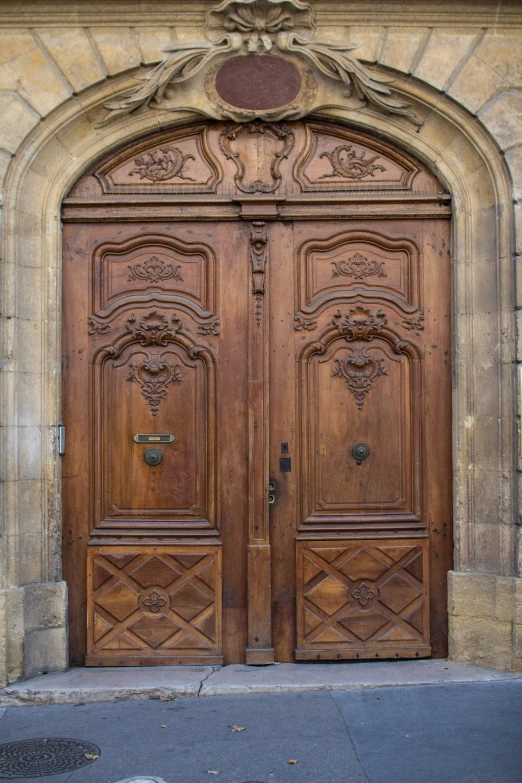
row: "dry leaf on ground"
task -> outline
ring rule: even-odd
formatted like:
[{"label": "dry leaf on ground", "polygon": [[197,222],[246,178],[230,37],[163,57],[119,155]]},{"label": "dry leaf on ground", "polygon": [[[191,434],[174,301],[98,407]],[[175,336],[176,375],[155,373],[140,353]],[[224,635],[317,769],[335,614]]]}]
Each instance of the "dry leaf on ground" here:
[{"label": "dry leaf on ground", "polygon": [[162,725],[161,728],[164,729],[168,728],[168,725]]},{"label": "dry leaf on ground", "polygon": [[290,764],[294,765],[298,763],[298,760],[294,759],[292,759],[288,761],[288,764]]},{"label": "dry leaf on ground", "polygon": [[244,731],[246,727],[235,726],[232,728],[232,732],[240,732]]},{"label": "dry leaf on ground", "polygon": [[98,755],[90,754],[85,754],[84,757],[89,760],[95,760],[99,758],[99,756]]},{"label": "dry leaf on ground", "polygon": [[210,774],[217,775],[218,773],[217,771],[211,770],[207,770],[208,774]]}]

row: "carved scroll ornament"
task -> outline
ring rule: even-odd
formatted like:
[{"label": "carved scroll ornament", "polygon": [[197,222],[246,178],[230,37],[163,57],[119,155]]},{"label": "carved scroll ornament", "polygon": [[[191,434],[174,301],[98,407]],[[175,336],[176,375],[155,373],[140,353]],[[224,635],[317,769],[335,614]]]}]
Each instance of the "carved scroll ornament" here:
[{"label": "carved scroll ornament", "polygon": [[[357,109],[368,104],[386,111],[406,117],[417,125],[421,124],[409,104],[400,99],[388,86],[394,79],[364,65],[350,52],[357,46],[330,43],[316,39],[312,8],[310,4],[296,0],[225,0],[220,5],[208,12],[205,31],[206,41],[175,43],[165,47],[166,56],[160,63],[138,79],[138,85],[104,104],[107,114],[99,124],[103,124],[117,117],[127,115],[141,108],[180,110],[180,105],[172,106],[168,104],[178,87],[209,67],[215,59],[233,55],[255,56],[258,52],[277,53],[307,61],[315,71],[330,79],[341,83],[345,99],[352,99],[345,108]],[[223,104],[216,114],[195,106],[185,107],[210,117],[237,118],[237,113],[230,112]],[[303,107],[290,104],[288,111],[279,112],[277,119],[303,116]]]},{"label": "carved scroll ornament", "polygon": [[[258,121],[242,125],[227,125],[220,135],[219,140],[220,147],[226,158],[234,161],[237,169],[234,179],[237,186],[243,193],[271,193],[276,190],[282,179],[279,169],[283,160],[288,157],[295,144],[295,136],[292,130],[285,124],[277,125]],[[269,135],[282,142],[282,146],[274,152],[270,167],[272,182],[266,183],[259,180],[249,184],[243,183],[246,171],[244,163],[239,152],[233,149],[232,143],[244,132],[251,134]]]},{"label": "carved scroll ornament", "polygon": [[357,252],[352,257],[335,262],[332,262],[332,278],[343,276],[354,278],[356,280],[361,280],[367,277],[375,276],[380,277],[387,277],[384,267],[384,262],[378,262],[375,260],[370,260]]},{"label": "carved scroll ornament", "polygon": [[354,395],[357,406],[361,411],[366,396],[372,388],[376,378],[383,375],[387,375],[387,369],[383,366],[384,358],[372,358],[365,347],[354,347],[349,349],[350,353],[346,359],[335,359],[336,368],[332,371],[332,376],[339,376],[345,380],[350,391]]}]

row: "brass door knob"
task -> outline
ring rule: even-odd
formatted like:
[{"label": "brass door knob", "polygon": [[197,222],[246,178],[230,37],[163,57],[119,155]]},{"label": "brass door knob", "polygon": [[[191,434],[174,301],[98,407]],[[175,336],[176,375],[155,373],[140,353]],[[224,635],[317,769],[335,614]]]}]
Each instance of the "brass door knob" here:
[{"label": "brass door knob", "polygon": [[144,459],[149,466],[155,466],[160,464],[163,458],[163,454],[161,450],[157,448],[148,448],[144,455]]}]

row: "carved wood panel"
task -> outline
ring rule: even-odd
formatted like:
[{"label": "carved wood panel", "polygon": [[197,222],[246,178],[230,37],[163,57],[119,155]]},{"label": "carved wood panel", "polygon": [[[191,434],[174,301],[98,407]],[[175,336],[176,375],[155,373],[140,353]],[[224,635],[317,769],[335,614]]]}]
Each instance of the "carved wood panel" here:
[{"label": "carved wood panel", "polygon": [[221,590],[221,551],[219,547],[150,547],[113,547],[91,548],[89,552],[88,569],[89,602],[88,613],[88,665],[135,665],[154,662],[158,664],[206,663],[215,664],[222,663]]},{"label": "carved wood panel", "polygon": [[323,542],[301,542],[297,544],[298,624],[296,656],[298,660],[343,659],[409,657],[425,657],[430,655],[428,560],[427,541],[416,539],[400,541],[390,539],[379,541],[372,540]]}]

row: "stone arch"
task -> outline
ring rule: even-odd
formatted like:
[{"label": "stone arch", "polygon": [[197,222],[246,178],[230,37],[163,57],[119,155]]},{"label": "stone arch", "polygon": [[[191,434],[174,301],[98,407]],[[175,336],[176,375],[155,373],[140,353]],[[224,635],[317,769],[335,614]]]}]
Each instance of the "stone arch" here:
[{"label": "stone arch", "polygon": [[[515,510],[514,304],[515,300],[512,239],[514,225],[509,172],[493,138],[469,112],[434,89],[412,79],[397,77],[393,88],[415,104],[424,122],[419,129],[406,120],[367,109],[348,111],[340,106],[321,111],[321,117],[339,121],[382,137],[403,148],[427,164],[453,194],[454,466],[455,569],[450,587],[450,648],[455,658],[509,669],[517,665],[510,648],[500,661],[491,641],[495,635],[495,590],[514,595],[517,572]],[[195,119],[192,113],[142,112],[97,129],[99,106],[115,92],[132,85],[129,75],[88,88],[79,99],[70,99],[35,127],[18,149],[7,176],[3,247],[6,264],[7,320],[6,334],[13,352],[5,364],[5,404],[9,437],[2,440],[7,474],[6,538],[4,599],[7,646],[5,651],[6,669],[0,678],[9,680],[67,666],[66,587],[61,580],[61,473],[56,443],[60,411],[60,203],[72,184],[100,156],[155,129],[163,129]],[[482,639],[479,643],[470,626],[478,625],[472,611],[468,618],[459,608],[476,586],[484,592]],[[504,617],[502,632],[513,630],[514,610],[510,618]],[[490,644],[490,654],[481,652]]]}]

